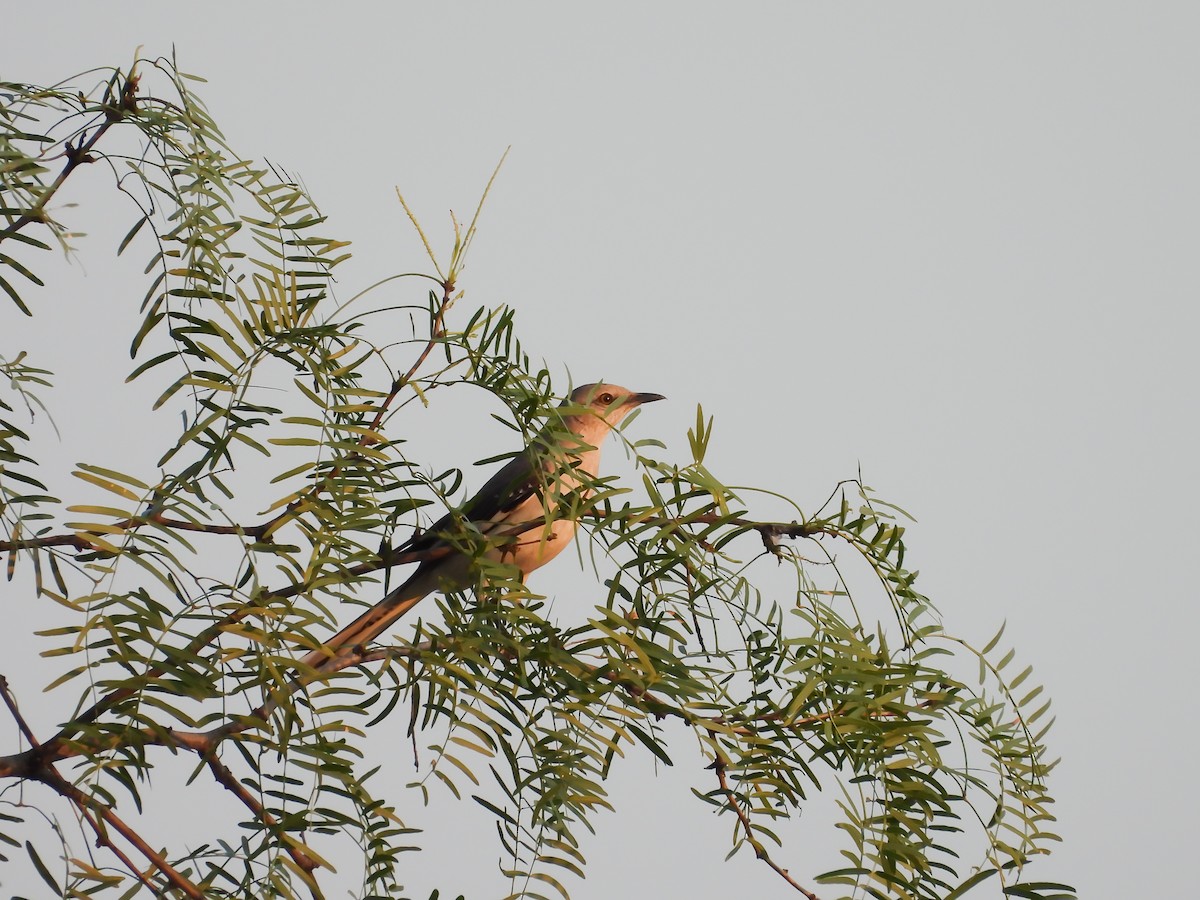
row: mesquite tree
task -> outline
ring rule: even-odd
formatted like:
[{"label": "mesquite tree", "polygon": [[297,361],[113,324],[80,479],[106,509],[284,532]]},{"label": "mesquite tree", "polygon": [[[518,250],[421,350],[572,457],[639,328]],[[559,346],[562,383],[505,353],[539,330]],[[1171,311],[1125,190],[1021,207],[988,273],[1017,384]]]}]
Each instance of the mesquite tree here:
[{"label": "mesquite tree", "polygon": [[[0,552],[8,565],[4,607],[56,624],[28,637],[59,667],[38,710],[53,709],[55,728],[35,728],[11,671],[0,673],[9,744],[0,760],[0,853],[18,857],[61,896],[320,897],[332,884],[326,854],[349,836],[360,852],[361,896],[400,897],[413,834],[404,812],[442,786],[482,816],[494,817],[512,895],[564,897],[585,865],[586,836],[611,770],[636,751],[670,762],[681,731],[705,756],[693,775],[698,809],[717,808],[733,842],[805,897],[1070,896],[1070,888],[1028,880],[1026,866],[1051,843],[1047,701],[997,637],[980,648],[945,631],[907,562],[903,513],[851,479],[784,522],[755,517],[756,489],[729,489],[704,463],[713,423],[699,409],[682,454],[655,440],[625,441],[641,481],[596,478],[577,498],[579,554],[595,577],[588,592],[554,608],[502,566],[480,560],[474,590],[430,598],[381,640],[318,672],[298,662],[420,560],[403,541],[464,499],[462,473],[407,454],[412,411],[431,416],[453,389],[484,390],[511,429],[514,450],[541,428],[566,390],[522,350],[512,308],[462,309],[458,279],[476,227],[454,225],[454,249],[442,266],[427,240],[431,274],[398,276],[340,303],[330,273],[350,283],[347,245],[329,237],[315,203],[285,174],[237,156],[172,60],[155,59],[111,71],[91,87],[0,84],[0,281],[12,319],[70,312],[71,298],[45,296],[39,274],[75,242],[66,201],[80,168],[109,170],[116,252],[148,257],[137,296],[95,291],[89,300],[138,309],[129,390],[152,383],[145,440],[170,434],[144,471],[105,456],[103,434],[79,453],[74,479],[50,486],[31,419],[54,411],[53,378],[7,328],[0,339]],[[245,811],[235,831],[184,845],[141,804],[146,792],[173,789],[147,778],[168,756],[190,761],[189,804],[202,792],[228,793]],[[832,788],[839,811],[844,857],[802,878],[773,829]],[[405,732],[423,777],[399,796],[378,796],[361,754],[381,722]],[[423,278],[432,286],[423,302],[405,305],[395,293]],[[94,354],[123,350],[98,333]]]}]

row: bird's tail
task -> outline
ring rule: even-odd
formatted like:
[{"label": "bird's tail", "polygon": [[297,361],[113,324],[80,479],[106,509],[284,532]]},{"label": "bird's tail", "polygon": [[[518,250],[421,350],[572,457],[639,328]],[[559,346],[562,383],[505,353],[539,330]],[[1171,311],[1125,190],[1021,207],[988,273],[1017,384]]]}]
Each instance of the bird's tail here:
[{"label": "bird's tail", "polygon": [[437,583],[430,578],[430,574],[419,570],[406,581],[324,643],[322,647],[308,653],[300,660],[301,670],[310,669],[320,672],[336,671],[344,666],[347,660],[361,652],[361,648],[382,633],[427,595],[437,589]]}]

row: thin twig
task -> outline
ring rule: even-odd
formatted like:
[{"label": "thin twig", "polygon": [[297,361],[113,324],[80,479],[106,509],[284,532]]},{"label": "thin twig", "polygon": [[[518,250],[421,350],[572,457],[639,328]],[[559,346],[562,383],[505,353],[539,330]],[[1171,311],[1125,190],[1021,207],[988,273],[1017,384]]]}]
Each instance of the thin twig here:
[{"label": "thin twig", "polygon": [[727,761],[719,756],[710,767],[716,772],[721,790],[725,795],[729,806],[738,818],[745,833],[746,840],[754,850],[757,858],[765,863],[789,884],[809,900],[821,900],[816,894],[803,887],[791,877],[788,871],[773,861],[763,845],[754,835],[748,814],[743,810],[734,791],[730,788],[726,775]]},{"label": "thin twig", "polygon": [[132,860],[127,854],[108,839],[103,827],[87,807],[76,804],[80,814],[92,829],[97,836],[97,845],[105,848],[121,862],[140,883],[156,894],[161,894],[160,887],[151,880]]},{"label": "thin twig", "polygon": [[[269,529],[272,522],[249,526],[215,524],[168,518],[158,513],[147,516],[135,516],[113,522],[112,526],[119,533],[130,533],[150,523],[175,530],[218,535],[247,536],[261,542]],[[71,546],[86,552],[94,552],[111,555],[112,551],[103,549],[85,538],[78,532],[67,534],[57,534],[34,538],[26,538],[8,541],[0,541],[0,552],[61,546]]]},{"label": "thin twig", "polygon": [[45,747],[41,744],[20,712],[6,677],[0,674],[0,695],[22,734],[32,747],[30,753],[38,757],[40,766],[31,775],[74,804],[94,831],[98,844],[111,851],[144,886],[158,893],[158,888],[108,836],[106,831],[96,819],[96,814],[138,849],[169,882],[196,900],[203,900],[203,895],[193,884],[170,865],[163,856],[150,848],[135,831],[120,819],[113,811],[66,780],[44,754]]},{"label": "thin twig", "polygon": [[80,166],[95,161],[90,153],[108,130],[128,113],[136,111],[136,95],[140,78],[136,73],[132,72],[124,81],[118,106],[104,107],[104,120],[90,137],[75,146],[67,142],[64,152],[66,163],[56,178],[28,211],[19,216],[7,227],[0,231],[0,242],[32,223],[46,221],[45,208],[72,173]]},{"label": "thin twig", "polygon": [[195,900],[204,900],[204,894],[194,884],[171,865],[162,854],[154,850],[127,824],[111,809],[68,782],[50,766],[42,774],[39,780],[75,804],[88,820],[96,835],[97,842],[117,855],[143,883],[155,890],[155,885],[148,884],[137,868],[112,842],[104,828],[89,815],[89,811],[97,815],[131,844],[176,888]]},{"label": "thin twig", "polygon": [[250,811],[276,838],[303,873],[306,882],[318,900],[323,896],[311,873],[320,866],[319,862],[294,845],[287,834],[280,828],[278,820],[267,811],[263,807],[249,791],[217,757],[214,751],[208,751],[202,755],[216,781],[237,797]]},{"label": "thin twig", "polygon": [[4,702],[22,734],[35,751],[40,746],[30,727],[20,712],[5,675],[0,675],[0,693],[3,697]]},{"label": "thin twig", "polygon": [[401,389],[410,382],[436,345],[445,335],[445,316],[453,301],[454,282],[447,281],[442,283],[443,295],[434,314],[430,336],[417,358],[403,375],[394,380],[388,395],[384,398],[371,423],[370,431],[375,431],[379,428],[388,409]]}]

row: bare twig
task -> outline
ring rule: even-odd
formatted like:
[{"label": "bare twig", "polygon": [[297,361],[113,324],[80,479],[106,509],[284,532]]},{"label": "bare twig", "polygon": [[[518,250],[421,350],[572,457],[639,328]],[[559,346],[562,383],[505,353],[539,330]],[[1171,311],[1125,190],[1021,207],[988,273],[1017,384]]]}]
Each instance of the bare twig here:
[{"label": "bare twig", "polygon": [[22,734],[34,749],[38,748],[39,744],[32,731],[20,712],[6,677],[0,674],[0,693],[3,697],[4,702]]}]

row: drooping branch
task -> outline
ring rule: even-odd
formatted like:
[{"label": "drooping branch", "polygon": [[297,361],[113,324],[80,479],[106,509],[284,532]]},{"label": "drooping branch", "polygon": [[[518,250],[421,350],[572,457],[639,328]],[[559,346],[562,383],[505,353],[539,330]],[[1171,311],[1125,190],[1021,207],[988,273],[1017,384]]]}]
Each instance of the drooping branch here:
[{"label": "drooping branch", "polygon": [[[215,535],[229,535],[250,538],[257,542],[268,540],[274,532],[297,512],[312,495],[320,494],[343,470],[338,465],[274,516],[254,525],[227,525],[192,521],[168,517],[158,512],[122,519],[110,524],[115,533],[129,533],[149,524],[174,530]],[[369,445],[395,399],[404,386],[409,383],[437,344],[445,335],[445,316],[453,301],[454,282],[441,282],[443,292],[434,313],[431,333],[418,356],[406,372],[395,379],[387,395],[379,405],[365,434],[357,438],[360,447]],[[0,540],[0,553],[65,546],[107,557],[113,556],[112,551],[89,541],[82,531],[65,534],[51,534],[40,537]],[[99,136],[98,132],[89,143],[90,147]]]},{"label": "drooping branch", "polygon": [[788,871],[773,860],[763,845],[754,834],[749,816],[743,809],[736,794],[729,785],[726,770],[730,763],[719,755],[709,767],[716,772],[721,793],[725,796],[728,806],[738,818],[746,840],[755,852],[757,858],[762,861],[808,900],[821,900],[818,896],[801,885],[790,875]]}]

